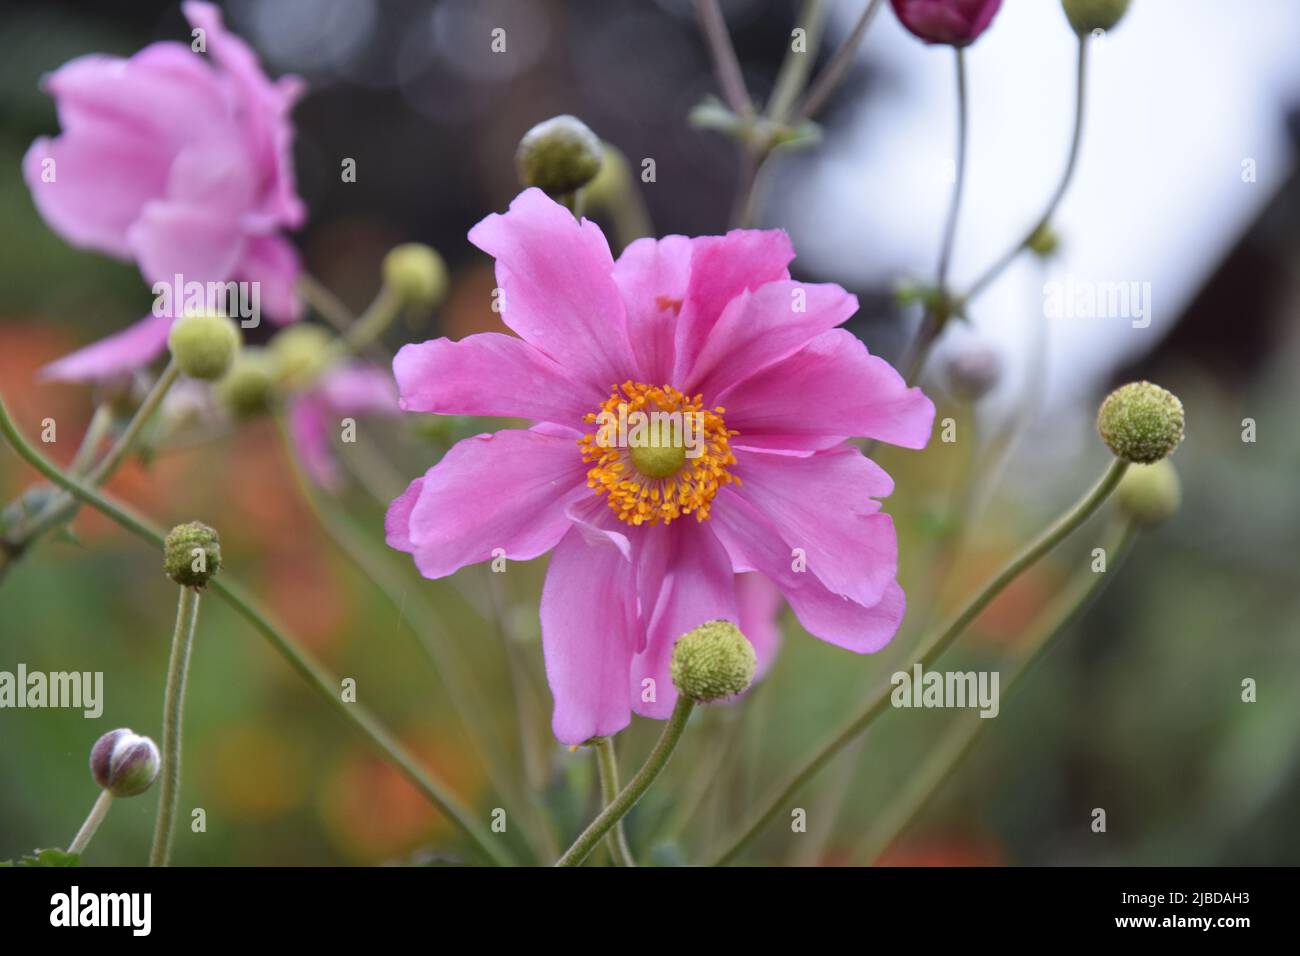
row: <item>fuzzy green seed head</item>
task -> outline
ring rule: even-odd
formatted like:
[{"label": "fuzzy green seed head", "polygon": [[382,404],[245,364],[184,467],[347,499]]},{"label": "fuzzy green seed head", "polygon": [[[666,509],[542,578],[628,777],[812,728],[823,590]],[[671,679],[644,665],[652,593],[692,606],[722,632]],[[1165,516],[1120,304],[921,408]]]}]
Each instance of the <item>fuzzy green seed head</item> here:
[{"label": "fuzzy green seed head", "polygon": [[199,313],[184,316],[174,322],[169,332],[168,343],[172,355],[182,373],[194,379],[210,381],[218,379],[228,371],[240,348],[241,334],[237,325],[229,317],[215,313]]},{"label": "fuzzy green seed head", "polygon": [[593,131],[577,118],[567,114],[557,116],[536,125],[522,137],[516,155],[516,166],[521,184],[526,187],[535,186],[554,197],[570,194],[590,183],[600,171],[603,158],[602,143]]},{"label": "fuzzy green seed head", "polygon": [[423,310],[431,310],[441,303],[445,297],[449,286],[448,270],[441,256],[431,247],[418,243],[407,243],[394,247],[385,257],[382,264],[383,280],[386,286],[397,294],[405,304]]},{"label": "fuzzy green seed head", "polygon": [[190,522],[174,527],[167,535],[164,544],[164,569],[167,575],[179,585],[200,589],[217,573],[221,565],[221,554],[219,536],[214,529],[199,522]]},{"label": "fuzzy green seed head", "polygon": [[1101,405],[1097,421],[1098,432],[1116,457],[1134,464],[1151,464],[1168,456],[1184,439],[1184,410],[1181,402],[1175,395],[1149,382],[1143,381],[1124,385],[1110,394]]},{"label": "fuzzy green seed head", "polygon": [[1130,4],[1130,0],[1062,0],[1063,8],[1072,28],[1080,35],[1090,34],[1095,30],[1111,30],[1125,14]]},{"label": "fuzzy green seed head", "polygon": [[756,659],[753,647],[736,625],[726,620],[717,620],[704,623],[679,638],[673,650],[670,671],[672,681],[680,693],[699,702],[708,702],[734,696],[746,690],[754,678]]},{"label": "fuzzy green seed head", "polygon": [[329,332],[320,326],[300,322],[283,329],[272,338],[268,346],[272,373],[278,385],[287,391],[297,391],[311,386],[333,359],[332,338]]},{"label": "fuzzy green seed head", "polygon": [[274,364],[266,350],[258,347],[250,347],[242,350],[228,373],[214,384],[214,390],[217,401],[236,421],[246,421],[268,411],[272,405],[274,394]]},{"label": "fuzzy green seed head", "polygon": [[1036,255],[1044,259],[1052,257],[1059,247],[1059,237],[1050,225],[1045,224],[1037,227],[1026,243],[1026,247]]},{"label": "fuzzy green seed head", "polygon": [[1139,527],[1152,528],[1171,518],[1178,511],[1181,501],[1181,483],[1176,469],[1170,461],[1162,460],[1150,465],[1133,465],[1128,468],[1116,490],[1117,502],[1123,514]]}]

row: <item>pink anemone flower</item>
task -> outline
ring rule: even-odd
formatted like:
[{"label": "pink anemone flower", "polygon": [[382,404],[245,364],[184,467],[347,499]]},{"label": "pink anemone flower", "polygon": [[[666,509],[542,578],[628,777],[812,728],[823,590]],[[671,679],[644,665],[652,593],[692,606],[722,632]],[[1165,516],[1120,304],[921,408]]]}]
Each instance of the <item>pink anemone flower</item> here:
[{"label": "pink anemone flower", "polygon": [[[676,703],[668,666],[677,637],[707,620],[760,621],[751,640],[771,646],[776,637],[754,613],[753,576],[780,591],[805,629],[830,643],[864,654],[889,643],[904,615],[894,528],[878,499],[891,493],[893,480],[847,440],[856,435],[918,449],[928,442],[935,411],[932,402],[840,325],[857,311],[856,298],[834,284],[805,284],[789,279],[792,245],[783,231],[733,231],[724,236],[636,240],[615,260],[598,226],[575,217],[535,188],[470,230],[470,241],[495,258],[503,321],[519,336],[485,334],[406,345],[393,362],[402,407],[408,411],[522,418],[537,422],[531,428],[478,435],[460,442],[391,504],[385,523],[389,545],[412,555],[422,575],[435,579],[497,556],[526,561],[552,550],[540,607],[545,666],[554,701],[552,731],[567,745],[614,733],[629,724],[631,712],[663,720]],[[691,427],[639,442],[602,432],[607,423],[635,412],[690,413]]]},{"label": "pink anemone flower", "polygon": [[[245,41],[226,30],[217,6],[192,0],[181,7],[194,30],[193,45],[168,41],[151,44],[128,59],[96,53],[75,58],[44,78],[43,88],[54,97],[62,130],[56,138],[38,137],[23,159],[23,172],[37,209],[50,227],[71,245],[136,262],[146,282],[184,288],[191,283],[257,283],[259,304],[274,321],[295,321],[302,308],[295,289],[300,271],[298,255],[281,230],[301,226],[306,212],[297,194],[291,154],[294,132],[289,113],[306,88],[298,77],[267,78]],[[78,382],[112,377],[147,365],[164,350],[171,320],[184,311],[175,301],[127,329],[46,366],[45,377]]]}]

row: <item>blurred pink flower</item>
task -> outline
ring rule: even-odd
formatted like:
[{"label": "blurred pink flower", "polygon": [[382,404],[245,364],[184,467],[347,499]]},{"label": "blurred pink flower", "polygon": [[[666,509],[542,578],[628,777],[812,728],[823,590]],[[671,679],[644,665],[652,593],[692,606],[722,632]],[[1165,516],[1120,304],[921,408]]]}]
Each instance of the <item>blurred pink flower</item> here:
[{"label": "blurred pink flower", "polygon": [[891,5],[902,24],[917,37],[930,44],[944,44],[959,47],[971,44],[985,31],[1000,8],[1002,0],[891,0]]},{"label": "blurred pink flower", "polygon": [[304,467],[310,477],[320,485],[331,490],[339,486],[340,476],[331,436],[342,428],[342,418],[368,414],[395,415],[399,411],[397,391],[391,374],[387,370],[358,362],[346,362],[329,369],[314,386],[292,402],[289,411],[290,432]]},{"label": "blurred pink flower", "polygon": [[[56,138],[37,138],[23,159],[23,172],[37,208],[50,227],[72,245],[135,261],[147,282],[222,282],[235,280],[259,283],[261,304],[275,321],[294,321],[301,311],[295,288],[300,269],[297,253],[281,230],[301,226],[306,213],[296,191],[291,151],[294,132],[288,114],[305,89],[300,78],[287,76],[273,83],[262,71],[251,48],[224,28],[220,10],[210,3],[186,2],[181,7],[210,57],[193,52],[190,45],[172,41],[153,43],[128,59],[96,53],[75,58],[44,78],[43,88],[55,98],[62,131]],[[162,352],[172,316],[151,315],[134,326],[46,367],[48,377],[77,380],[107,377],[144,365]]]},{"label": "blurred pink flower", "polygon": [[[897,544],[892,523],[876,499],[892,492],[893,480],[845,439],[861,435],[917,449],[929,441],[933,403],[840,325],[858,309],[856,299],[838,286],[794,283],[786,270],[794,251],[781,231],[734,231],[723,236],[637,240],[615,262],[600,229],[531,188],[518,196],[504,215],[490,215],[469,232],[471,242],[495,257],[503,320],[520,338],[491,333],[404,346],[393,364],[404,410],[524,418],[539,422],[529,430],[504,430],[463,440],[393,503],[385,520],[389,545],[411,554],[424,577],[438,578],[497,554],[524,561],[554,549],[541,600],[543,651],[554,700],[553,731],[562,742],[573,744],[623,729],[633,711],[659,720],[669,715],[677,696],[667,671],[678,636],[709,619],[744,621],[767,661],[776,642],[770,596],[749,593],[751,571],[776,586],[809,632],[855,652],[875,652],[893,638],[904,613],[904,595],[896,582]],[[667,476],[638,448],[604,446],[591,435],[596,414],[619,407],[695,411],[704,422],[702,452]],[[767,601],[766,630],[753,622],[755,602]]]}]

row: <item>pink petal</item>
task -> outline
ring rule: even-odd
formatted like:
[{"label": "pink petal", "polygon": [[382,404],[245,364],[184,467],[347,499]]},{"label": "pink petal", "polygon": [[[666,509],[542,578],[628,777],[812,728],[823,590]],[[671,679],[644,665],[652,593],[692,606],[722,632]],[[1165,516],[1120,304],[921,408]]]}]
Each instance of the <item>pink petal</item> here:
[{"label": "pink petal", "polygon": [[726,407],[726,425],[740,431],[736,445],[760,445],[765,435],[866,437],[910,448],[923,448],[930,437],[934,414],[934,404],[917,388],[908,388],[901,375],[884,360],[870,355],[864,344],[845,329],[834,329],[821,335],[803,349],[753,375],[717,396],[715,402]]},{"label": "pink petal", "polygon": [[413,553],[415,548],[411,540],[410,518],[423,490],[424,478],[420,477],[413,480],[402,494],[391,503],[385,516],[385,540],[389,547],[402,552]]},{"label": "pink petal", "polygon": [[888,475],[855,447],[843,446],[807,458],[738,450],[735,474],[743,480],[737,491],[771,522],[789,550],[801,549],[807,570],[816,575],[829,590],[865,605],[875,604],[895,577],[897,566],[897,543],[891,517],[881,513],[876,496],[887,496],[894,487]]},{"label": "pink petal", "polygon": [[554,699],[552,730],[563,744],[578,745],[595,736],[607,736],[619,732],[631,721],[627,684],[636,624],[633,566],[613,544],[590,538],[576,527],[564,535],[551,558],[542,593],[540,609],[543,648],[547,677]]},{"label": "pink petal", "polygon": [[685,297],[690,274],[692,240],[682,236],[670,235],[661,239],[645,238],[635,240],[624,249],[614,266],[613,277],[621,293],[627,316],[628,332],[643,383],[668,384],[673,368],[675,326]]},{"label": "pink petal", "polygon": [[244,250],[244,237],[237,223],[210,215],[208,207],[202,204],[155,200],[146,204],[140,217],[127,231],[128,242],[144,277],[151,283],[163,282],[172,283],[176,275],[182,275],[184,282],[222,282],[230,278]]},{"label": "pink petal", "polygon": [[298,292],[298,283],[302,270],[297,251],[291,242],[278,235],[261,235],[247,239],[239,262],[234,266],[233,275],[244,281],[260,283],[260,304],[274,322],[282,324],[300,319],[304,308]]},{"label": "pink petal", "polygon": [[[23,174],[37,209],[50,228],[73,246],[94,250],[125,259],[131,253],[125,233],[145,203],[163,191],[168,170],[157,150],[147,141],[92,133],[66,134],[55,139],[37,138],[23,158]],[[53,161],[54,182],[43,181],[46,160]]]},{"label": "pink petal", "polygon": [[156,154],[155,162],[165,170],[182,148],[203,140],[220,146],[236,132],[229,120],[228,92],[208,63],[192,52],[187,44],[168,41],[151,44],[127,59],[101,54],[90,54],[74,58],[43,79],[41,88],[55,99],[61,127],[66,134],[93,136],[147,144]]},{"label": "pink petal", "polygon": [[318,391],[331,409],[344,415],[357,414],[395,414],[399,411],[396,387],[391,375],[383,368],[360,361],[350,361],[335,365],[323,375],[317,386]]},{"label": "pink petal", "polygon": [[755,682],[762,678],[773,664],[780,645],[781,635],[778,619],[782,598],[780,591],[763,575],[753,572],[736,575],[736,588],[739,616],[739,626],[754,648],[757,660]]},{"label": "pink petal", "polygon": [[[649,529],[645,547],[660,549],[665,557],[657,595],[641,592],[641,614],[649,619],[644,645],[633,658],[630,674],[630,690],[633,708],[638,714],[655,719],[667,719],[676,703],[677,693],[671,680],[670,667],[673,649],[680,636],[710,620],[740,621],[735,590],[735,579],[727,553],[708,526],[691,521],[677,521],[667,526]],[[647,605],[648,596],[653,600],[652,610]]]},{"label": "pink petal", "polygon": [[726,548],[736,571],[760,571],[778,587],[802,624],[810,633],[832,644],[860,653],[875,652],[887,644],[897,631],[905,610],[904,594],[895,582],[890,584],[877,604],[866,606],[831,591],[810,571],[794,572],[790,551],[773,525],[752,505],[729,487],[723,487],[715,500],[709,523]]},{"label": "pink petal", "polygon": [[788,236],[782,231],[733,230],[724,236],[697,237],[691,240],[692,255],[690,280],[676,332],[673,381],[685,381],[714,326],[731,300],[746,290],[753,290],[768,282],[789,278],[787,266],[794,257],[794,251]]},{"label": "pink petal", "polygon": [[636,373],[622,301],[612,277],[613,262],[605,238],[596,225],[584,219],[580,225],[567,210],[534,187],[517,195],[506,214],[491,214],[470,230],[469,241],[497,259],[496,276],[504,297],[502,319],[526,341],[563,366],[571,376],[601,391],[606,398],[613,387]]},{"label": "pink petal", "polygon": [[687,394],[717,395],[729,386],[797,351],[821,334],[843,323],[857,311],[858,299],[835,284],[809,284],[783,280],[765,284],[753,291],[742,293],[728,304],[710,333],[683,388]]},{"label": "pink petal", "polygon": [[125,329],[50,363],[40,371],[41,379],[71,382],[101,381],[134,371],[147,365],[165,351],[172,318],[150,315]]},{"label": "pink petal", "polygon": [[497,333],[483,333],[454,342],[445,338],[402,346],[393,364],[403,410],[434,413],[513,417],[567,424],[572,427],[583,427],[582,417],[597,408],[609,395],[606,390],[574,382],[559,364],[521,339]]},{"label": "pink petal", "polygon": [[237,107],[233,117],[241,126],[245,144],[251,155],[253,169],[258,174],[260,214],[268,221],[291,228],[299,226],[305,218],[305,209],[297,195],[292,156],[293,128],[287,116],[307,88],[300,78],[288,76],[273,82],[264,73],[254,52],[242,39],[225,28],[220,9],[213,4],[190,0],[182,4],[182,11],[191,25],[205,30],[208,54],[221,68],[223,77],[233,85]]},{"label": "pink petal", "polygon": [[326,489],[335,490],[339,485],[341,479],[329,433],[331,422],[331,411],[319,393],[311,392],[291,402],[289,410],[288,423],[295,450],[310,478]]},{"label": "pink petal", "polygon": [[[441,578],[468,564],[489,560],[499,547],[510,560],[529,560],[551,549],[572,524],[565,512],[570,503],[591,495],[585,484],[586,469],[572,439],[531,431],[505,430],[468,438],[456,444],[425,474],[419,497],[410,512],[406,538],[421,574],[431,579]],[[402,498],[399,513],[407,507]]]}]

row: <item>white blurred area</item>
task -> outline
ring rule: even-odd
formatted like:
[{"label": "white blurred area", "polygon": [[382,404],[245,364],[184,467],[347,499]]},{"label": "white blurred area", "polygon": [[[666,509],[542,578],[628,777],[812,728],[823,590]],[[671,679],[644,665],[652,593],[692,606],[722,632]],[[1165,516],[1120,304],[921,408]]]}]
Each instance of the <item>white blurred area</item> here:
[{"label": "white blurred area", "polygon": [[[939,369],[945,351],[972,334],[1002,352],[1006,374],[987,410],[998,416],[1020,400],[1036,332],[1047,323],[1046,410],[1094,406],[1105,377],[1124,358],[1153,349],[1213,269],[1289,177],[1294,160],[1284,126],[1284,107],[1300,97],[1300,3],[1295,0],[1135,0],[1123,21],[1090,49],[1084,140],[1075,179],[1053,222],[1063,249],[1046,270],[1027,253],[978,299],[972,311],[973,329],[952,327],[930,370]],[[883,87],[864,101],[854,127],[828,139],[799,176],[774,176],[763,218],[790,229],[802,261],[820,274],[866,283],[912,276],[932,281],[951,186],[948,181],[955,148],[956,91],[953,50],[924,45],[907,34],[885,3],[871,27],[860,55],[876,64]],[[952,282],[961,291],[1039,217],[1065,166],[1073,114],[1076,42],[1057,0],[1007,0],[988,32],[966,51],[971,117],[966,189],[954,252]],[[1140,329],[1128,318],[1045,319],[1044,283],[1074,280],[1150,282],[1153,321]],[[857,0],[837,3],[827,42],[838,43],[863,8]],[[1243,161],[1254,160],[1256,182],[1243,182]],[[1244,316],[1224,316],[1225,323],[1250,320]]]}]

